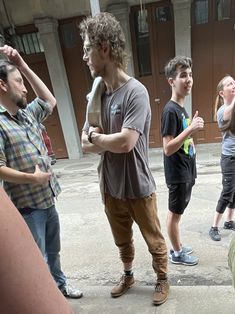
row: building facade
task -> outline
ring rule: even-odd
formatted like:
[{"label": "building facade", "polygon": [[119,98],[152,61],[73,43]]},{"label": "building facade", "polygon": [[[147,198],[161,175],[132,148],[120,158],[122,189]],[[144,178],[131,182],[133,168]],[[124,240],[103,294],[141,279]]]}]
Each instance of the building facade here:
[{"label": "building facade", "polygon": [[[235,76],[235,0],[166,0],[160,1],[126,0],[121,1],[113,0],[21,0],[0,0],[0,43],[7,42],[18,48],[25,59],[39,76],[45,81],[56,97],[58,103],[55,111],[45,124],[52,141],[53,147],[58,158],[78,158],[82,155],[80,141],[81,132],[85,118],[86,102],[86,96],[90,89],[92,82],[89,71],[82,59],[83,55],[82,42],[79,33],[78,25],[85,16],[101,11],[107,11],[113,13],[120,21],[126,35],[129,60],[128,73],[141,81],[149,90],[152,113],[152,121],[150,135],[150,147],[161,147],[160,124],[161,112],[170,95],[170,89],[164,76],[164,66],[168,60],[176,55],[185,55],[193,58],[193,67],[194,85],[192,95],[187,98],[186,109],[192,116],[197,109],[205,121],[205,129],[199,132],[195,139],[197,143],[205,143],[218,141],[222,138],[213,119],[214,113],[214,100],[218,81],[227,74]],[[29,99],[34,96],[29,87]]]}]

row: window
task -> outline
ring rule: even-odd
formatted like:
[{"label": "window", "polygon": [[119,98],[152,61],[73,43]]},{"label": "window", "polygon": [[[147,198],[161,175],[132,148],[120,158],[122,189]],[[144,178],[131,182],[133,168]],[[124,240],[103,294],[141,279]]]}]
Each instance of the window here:
[{"label": "window", "polygon": [[160,7],[156,8],[156,17],[158,22],[162,22],[171,21],[172,19],[171,10],[169,6],[167,7]]},{"label": "window", "polygon": [[231,0],[218,0],[216,1],[217,9],[217,20],[220,21],[231,18],[230,17],[230,14]]},{"label": "window", "polygon": [[195,1],[194,14],[194,18],[195,24],[203,24],[208,23],[208,0],[197,0]]},{"label": "window", "polygon": [[37,32],[32,32],[34,33],[21,34],[23,35],[13,34],[11,37],[11,39],[15,48],[20,52],[28,55],[30,54],[34,54],[44,52],[44,49],[42,44],[40,40],[39,33]]},{"label": "window", "polygon": [[139,75],[140,76],[150,75],[152,71],[151,68],[150,47],[149,31],[148,26],[148,21],[147,10],[143,9],[145,10],[140,10],[134,13],[134,22],[136,38],[137,52]]},{"label": "window", "polygon": [[63,37],[63,42],[66,48],[72,48],[76,46],[78,41],[78,38],[76,28],[73,22],[69,22],[71,23],[62,24],[60,27],[61,29],[62,39]]}]

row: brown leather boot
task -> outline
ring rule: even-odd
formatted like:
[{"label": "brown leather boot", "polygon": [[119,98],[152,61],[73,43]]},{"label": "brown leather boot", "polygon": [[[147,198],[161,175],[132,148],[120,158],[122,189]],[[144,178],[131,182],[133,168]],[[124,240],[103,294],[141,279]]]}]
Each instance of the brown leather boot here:
[{"label": "brown leather boot", "polygon": [[155,291],[153,297],[153,304],[156,305],[160,305],[164,303],[167,300],[169,292],[169,283],[167,279],[158,279],[155,287]]},{"label": "brown leather boot", "polygon": [[121,277],[119,282],[116,286],[115,285],[111,291],[111,296],[114,297],[118,297],[124,294],[127,290],[133,286],[135,281],[133,276],[128,276],[124,274],[123,273],[122,277]]}]

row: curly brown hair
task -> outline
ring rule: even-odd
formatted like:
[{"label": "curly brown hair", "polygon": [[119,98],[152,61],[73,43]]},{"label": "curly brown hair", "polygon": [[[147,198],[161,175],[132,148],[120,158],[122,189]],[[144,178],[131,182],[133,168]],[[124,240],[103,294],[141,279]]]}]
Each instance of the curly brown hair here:
[{"label": "curly brown hair", "polygon": [[92,46],[100,47],[104,42],[109,44],[110,48],[110,57],[114,62],[117,66],[125,70],[127,65],[127,55],[125,51],[126,42],[124,34],[119,21],[111,14],[107,12],[102,12],[97,14],[93,17],[88,17],[82,21],[79,25],[80,33],[83,41],[85,40],[85,36],[87,35]]}]

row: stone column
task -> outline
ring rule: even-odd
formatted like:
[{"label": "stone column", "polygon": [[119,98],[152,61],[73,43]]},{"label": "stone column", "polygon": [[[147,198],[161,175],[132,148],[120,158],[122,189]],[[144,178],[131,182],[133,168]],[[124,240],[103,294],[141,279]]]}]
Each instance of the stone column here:
[{"label": "stone column", "polygon": [[92,16],[93,16],[100,12],[100,7],[99,0],[90,0],[90,5]]},{"label": "stone column", "polygon": [[129,6],[127,2],[125,1],[119,2],[121,1],[110,1],[112,2],[108,5],[106,10],[114,15],[120,22],[125,35],[126,41],[126,51],[129,57],[128,67],[127,72],[130,76],[134,76],[134,70],[132,54],[131,37],[129,23]]},{"label": "stone column", "polygon": [[[174,24],[175,32],[175,51],[176,55],[184,55],[188,57],[191,57],[191,0],[172,0],[174,11],[174,20],[175,26]],[[185,107],[189,115],[192,116],[192,103],[192,97],[190,94],[186,99]]]},{"label": "stone column", "polygon": [[74,159],[82,157],[82,153],[79,134],[70,91],[66,72],[60,44],[58,34],[58,23],[56,19],[50,18],[38,18],[33,21],[35,21],[35,25],[38,29],[40,34],[40,38],[42,42],[49,72],[54,93],[57,100],[57,106],[66,146],[68,153],[69,159]]}]

